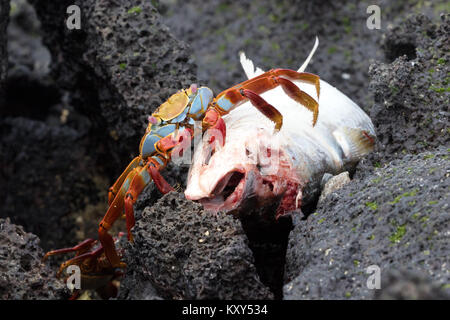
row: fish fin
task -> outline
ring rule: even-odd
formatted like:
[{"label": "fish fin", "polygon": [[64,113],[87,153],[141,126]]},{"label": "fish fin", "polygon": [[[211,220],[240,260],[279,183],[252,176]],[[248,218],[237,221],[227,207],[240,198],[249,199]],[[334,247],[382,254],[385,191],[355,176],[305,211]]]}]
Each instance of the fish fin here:
[{"label": "fish fin", "polygon": [[375,137],[365,130],[345,127],[340,130],[336,130],[333,134],[335,136],[342,148],[346,157],[349,158],[361,157],[369,153],[373,150],[375,143]]},{"label": "fish fin", "polygon": [[239,54],[241,64],[248,79],[250,79],[264,73],[264,71],[258,67],[255,70],[255,67],[252,61],[246,57],[245,53],[242,50]]},{"label": "fish fin", "polygon": [[[248,79],[251,79],[264,73],[264,72],[265,71],[258,67],[255,68],[254,64],[252,60],[248,59],[243,51],[239,51],[240,62],[246,75]],[[311,51],[307,58],[297,72],[304,72],[304,71],[308,65],[314,54],[319,44],[319,40],[317,36],[316,35],[315,43],[312,50]]]},{"label": "fish fin", "polygon": [[319,41],[317,35],[316,37],[315,43],[313,47],[313,48],[310,53],[306,60],[305,61],[302,65],[298,70],[297,72],[304,72],[309,63],[317,48],[319,44]]}]

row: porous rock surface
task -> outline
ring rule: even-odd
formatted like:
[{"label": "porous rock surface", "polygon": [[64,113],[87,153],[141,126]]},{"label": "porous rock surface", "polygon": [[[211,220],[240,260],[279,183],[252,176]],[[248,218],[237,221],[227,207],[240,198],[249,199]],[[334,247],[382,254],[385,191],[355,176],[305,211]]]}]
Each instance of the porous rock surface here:
[{"label": "porous rock surface", "polygon": [[[159,14],[150,1],[140,0],[113,1],[107,0],[66,0],[51,2],[43,0],[29,0],[35,7],[42,24],[45,42],[53,56],[65,62],[52,65],[52,73],[59,84],[70,90],[77,110],[89,116],[101,128],[110,147],[112,160],[121,168],[131,159],[130,154],[136,155],[140,139],[145,131],[148,116],[172,94],[194,82],[195,67],[189,57],[190,53],[188,46],[173,37],[166,26],[161,23]],[[71,5],[78,5],[81,13],[81,29],[68,30],[65,26],[68,15],[65,10]],[[116,174],[121,174],[118,168]]]},{"label": "porous rock surface", "polygon": [[[369,78],[368,69],[372,59],[383,60],[384,53],[380,45],[386,30],[393,22],[404,19],[407,12],[425,12],[437,17],[446,0],[438,0],[427,2],[417,0],[399,1],[380,0],[375,3],[369,0],[317,1],[298,2],[287,0],[276,1],[260,0],[256,3],[252,0],[231,1],[215,0],[208,1],[198,0],[187,1],[179,0],[160,0],[159,9],[162,13],[165,22],[179,39],[183,39],[192,46],[194,60],[198,66],[198,77],[217,94],[226,89],[246,79],[239,62],[238,52],[243,51],[258,66],[265,70],[276,68],[298,69],[306,58],[313,46],[315,37],[318,36],[320,44],[306,71],[314,73],[346,94],[366,111],[370,110],[372,99],[369,88]],[[370,29],[365,25],[369,16],[367,12],[368,7],[375,4],[381,8],[381,29]]]},{"label": "porous rock surface", "polygon": [[[201,206],[185,199],[183,194],[172,192],[162,197],[153,207],[146,207],[133,230],[134,242],[126,247],[127,272],[121,284],[119,299],[154,299],[155,295],[153,290],[144,290],[150,286],[155,288],[159,296],[168,299],[270,299],[274,296],[260,281],[254,265],[254,260],[240,221],[229,215],[213,214],[204,212]],[[134,283],[141,283],[136,289]]]},{"label": "porous rock surface", "polygon": [[450,296],[448,293],[441,289],[441,286],[433,283],[431,279],[423,274],[417,272],[413,272],[403,269],[396,269],[388,272],[383,276],[386,277],[385,283],[385,287],[375,291],[375,299],[382,300],[448,300]]},{"label": "porous rock surface", "polygon": [[9,18],[10,5],[8,0],[1,0],[0,3],[0,108],[3,102],[2,83],[6,77],[7,67],[7,41],[6,32],[8,24]]},{"label": "porous rock surface", "polygon": [[[81,12],[81,30],[69,30],[66,26],[67,8],[74,1],[29,1],[34,7],[24,0],[13,0],[11,10],[11,22],[8,29],[9,75],[4,84],[7,89],[6,104],[0,111],[2,116],[0,130],[1,172],[5,183],[0,184],[1,216],[7,217],[39,236],[45,249],[71,245],[87,236],[95,236],[98,222],[106,211],[106,191],[133,156],[137,155],[140,138],[145,130],[147,116],[171,94],[191,83],[194,79],[187,46],[170,35],[168,29],[160,23],[159,15],[148,1],[113,2],[107,1],[78,1]],[[181,179],[187,170],[169,170],[170,181]]]},{"label": "porous rock surface", "polygon": [[[382,46],[388,63],[373,63],[370,69],[371,80],[370,89],[374,95],[375,102],[369,112],[378,137],[376,151],[361,161],[351,182],[343,188],[327,196],[306,221],[294,220],[295,227],[290,236],[286,260],[284,295],[285,299],[348,299],[395,298],[448,297],[449,269],[448,249],[450,223],[448,205],[449,140],[448,129],[448,56],[449,48],[448,33],[449,25],[448,16],[442,14],[439,22],[432,22],[423,15],[414,15],[390,27]],[[381,269],[382,291],[368,289],[366,267],[377,264]],[[409,288],[402,295],[399,288]]]},{"label": "porous rock surface", "polygon": [[437,150],[416,155],[408,155],[399,160],[395,160],[359,181],[353,181],[329,195],[306,221],[294,221],[295,227],[290,236],[286,260],[286,283],[284,290],[284,299],[373,299],[375,291],[367,288],[366,283],[369,276],[366,272],[367,266],[376,265],[381,268],[381,284],[382,288],[390,285],[390,277],[384,276],[392,271],[405,269],[420,274],[448,292],[450,258],[448,254],[450,241],[449,178],[449,150],[441,147]]},{"label": "porous rock surface", "polygon": [[39,245],[39,241],[38,237],[30,233],[26,233],[22,227],[12,224],[9,219],[0,219],[0,300],[14,300],[31,299],[35,300],[52,299],[66,299],[70,296],[67,287],[60,280],[56,279],[55,274],[52,270],[41,261],[44,254]]},{"label": "porous rock surface", "polygon": [[434,149],[439,146],[448,145],[450,140],[450,135],[448,127],[450,93],[449,89],[450,55],[450,20],[448,15],[443,15],[439,24],[434,23],[424,15],[415,15],[388,30],[383,45],[385,54],[390,63],[375,63],[370,66],[369,73],[371,78],[370,89],[373,93],[375,102],[371,108],[369,114],[374,124],[378,139],[377,146],[378,152],[369,157],[381,163],[397,158],[407,153],[416,153]]},{"label": "porous rock surface", "polygon": [[[245,79],[236,54],[242,49],[259,66],[265,69],[277,67],[298,68],[312,47],[315,35],[319,35],[321,44],[307,71],[316,73],[349,96],[371,115],[380,139],[376,152],[360,165],[352,183],[328,196],[314,214],[303,220],[296,216],[287,257],[285,298],[385,298],[446,297],[448,285],[448,263],[442,255],[447,252],[448,234],[442,231],[449,216],[437,214],[436,207],[446,207],[433,188],[443,189],[435,175],[445,170],[446,149],[435,150],[435,146],[448,144],[448,132],[441,121],[448,116],[448,78],[448,23],[445,16],[439,26],[420,16],[399,24],[407,10],[434,11],[442,1],[379,2],[383,13],[382,30],[368,30],[365,25],[369,1],[304,3],[300,10],[292,10],[292,2],[248,1],[201,1],[87,0],[57,1],[31,0],[42,23],[43,38],[52,56],[51,64],[41,40],[34,15],[25,0],[14,0],[11,12],[7,0],[0,0],[0,79],[5,76],[5,29],[9,13],[12,21],[9,31],[9,76],[5,83],[9,88],[9,108],[0,109],[0,152],[1,156],[0,212],[40,236],[44,247],[51,248],[74,244],[75,217],[90,222],[94,237],[99,218],[105,211],[106,190],[137,151],[138,144],[146,125],[146,117],[175,91],[188,86],[198,78],[217,92]],[[135,242],[126,248],[127,274],[121,284],[120,299],[194,298],[273,298],[272,293],[262,284],[283,277],[280,271],[274,276],[264,269],[274,269],[266,260],[276,256],[282,270],[285,249],[272,250],[274,254],[260,254],[273,243],[269,240],[258,250],[255,243],[248,244],[240,222],[229,216],[211,216],[179,194],[170,194],[155,204],[160,195],[152,186],[143,194],[136,206]],[[16,282],[5,291],[8,297],[34,297],[27,290],[27,270],[8,266]],[[363,267],[374,259],[382,268],[382,291],[365,290],[366,275]],[[77,4],[81,10],[81,30],[68,30],[65,26],[67,6]],[[174,168],[165,174],[172,185],[181,181],[187,170]],[[433,152],[405,158],[375,172],[373,166],[426,150]],[[419,166],[414,179],[404,179],[412,165]],[[400,263],[417,272],[410,275],[408,270],[395,274]],[[164,14],[171,31],[163,25],[155,6]],[[22,245],[14,254],[26,255],[28,245]],[[15,231],[6,233],[6,241],[16,241]],[[371,58],[385,60],[385,64],[377,62],[367,71]],[[387,173],[386,180],[377,181],[381,173]],[[419,214],[409,211],[410,207],[422,209]],[[192,49],[172,36],[191,44]],[[276,237],[280,248],[286,246]],[[199,67],[197,76],[193,58]],[[334,268],[336,264],[349,271]],[[369,91],[369,72],[372,78]]]}]

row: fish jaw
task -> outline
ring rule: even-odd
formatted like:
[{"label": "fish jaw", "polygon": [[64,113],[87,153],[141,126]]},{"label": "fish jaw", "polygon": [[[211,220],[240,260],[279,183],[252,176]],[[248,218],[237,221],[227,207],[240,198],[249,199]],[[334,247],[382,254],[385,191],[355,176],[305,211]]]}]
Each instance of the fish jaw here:
[{"label": "fish jaw", "polygon": [[[292,180],[297,183],[293,166],[285,154],[281,145],[273,143],[273,131],[258,130],[240,135],[228,140],[223,147],[218,149],[211,156],[209,153],[210,149],[207,143],[203,141],[196,152],[189,174],[187,186],[185,193],[186,198],[190,200],[199,201],[207,211],[218,212],[228,212],[241,209],[246,202],[251,199],[258,206],[265,206],[278,200],[284,193]],[[266,158],[262,160],[261,154],[268,149],[268,142],[270,146],[271,162]]]}]

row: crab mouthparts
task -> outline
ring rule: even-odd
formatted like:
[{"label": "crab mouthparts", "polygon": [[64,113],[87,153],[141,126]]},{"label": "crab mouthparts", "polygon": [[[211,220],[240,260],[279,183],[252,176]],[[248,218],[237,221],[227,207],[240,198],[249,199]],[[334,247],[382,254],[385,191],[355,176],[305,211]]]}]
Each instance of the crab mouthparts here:
[{"label": "crab mouthparts", "polygon": [[205,209],[217,212],[220,211],[229,211],[235,209],[240,203],[242,199],[246,184],[246,174],[243,172],[234,170],[228,173],[219,180],[210,195],[207,197],[199,199],[199,202],[203,205]]}]

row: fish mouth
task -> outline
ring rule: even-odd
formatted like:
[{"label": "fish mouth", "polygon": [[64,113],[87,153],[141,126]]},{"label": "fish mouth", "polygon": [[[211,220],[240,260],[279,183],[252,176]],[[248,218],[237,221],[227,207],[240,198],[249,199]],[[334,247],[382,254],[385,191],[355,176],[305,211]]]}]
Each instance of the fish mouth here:
[{"label": "fish mouth", "polygon": [[228,212],[237,208],[242,202],[247,185],[248,176],[245,171],[238,170],[234,170],[224,175],[216,184],[209,196],[199,199],[198,200],[206,210],[216,212],[222,211],[223,212]]}]

